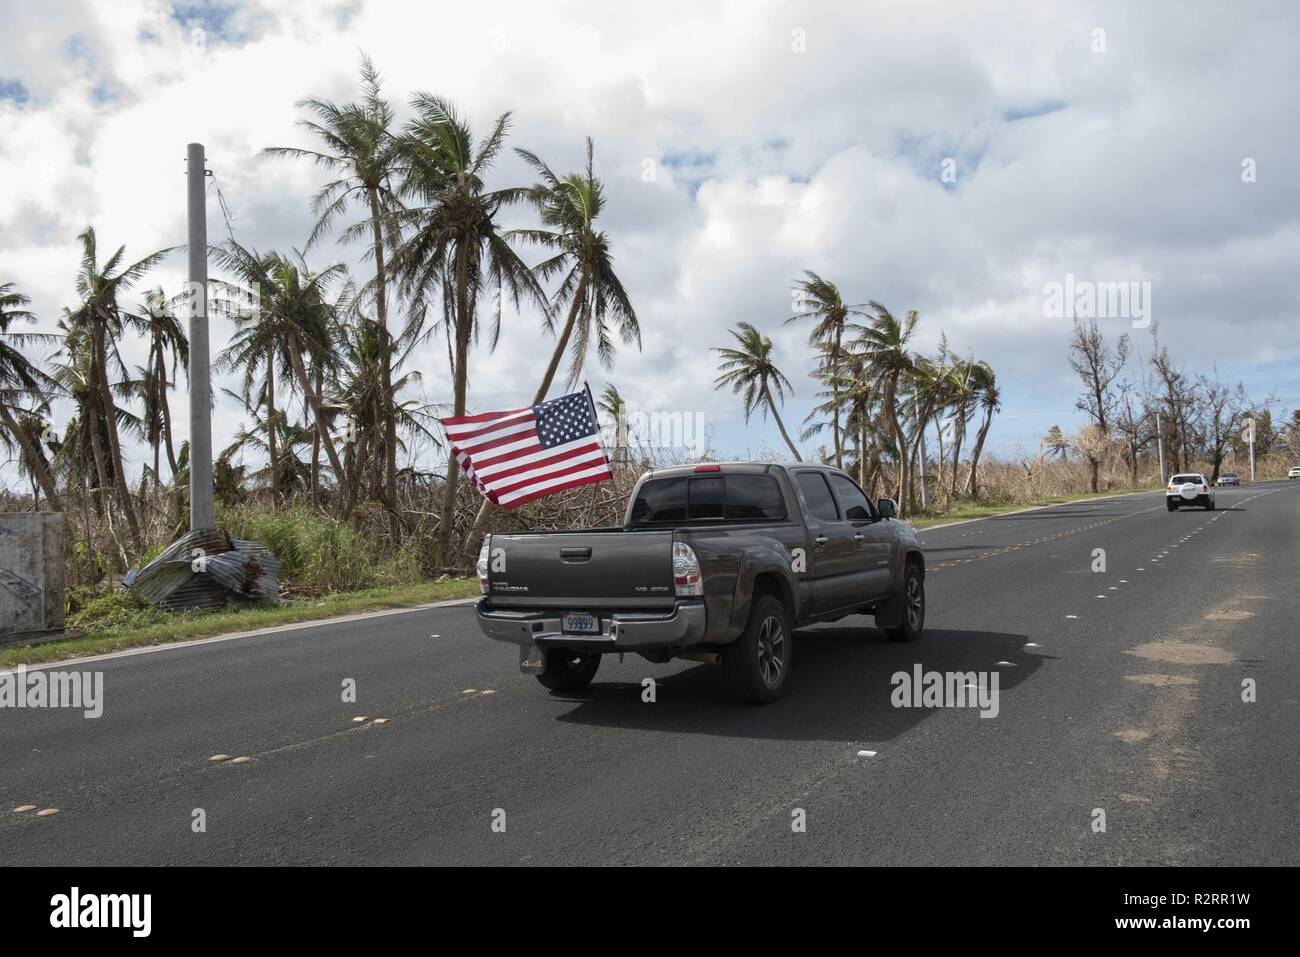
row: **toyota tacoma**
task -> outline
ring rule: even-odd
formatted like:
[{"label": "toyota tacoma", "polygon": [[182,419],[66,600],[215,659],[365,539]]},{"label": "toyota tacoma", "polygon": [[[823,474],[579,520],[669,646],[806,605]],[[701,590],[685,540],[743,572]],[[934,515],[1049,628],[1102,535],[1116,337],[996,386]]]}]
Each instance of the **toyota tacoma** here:
[{"label": "toyota tacoma", "polygon": [[776,700],[788,684],[796,627],[870,613],[889,638],[906,642],[921,636],[925,614],[925,561],[914,530],[896,517],[896,503],[885,497],[874,503],[844,471],[822,465],[737,463],[689,465],[647,472],[633,489],[621,527],[494,534],[485,537],[477,563],[481,589],[476,618],[487,637],[518,645],[520,667],[554,692],[579,690],[592,682],[603,654],[636,653],[657,664],[677,658],[720,664],[726,690],[737,700],[760,703]]}]

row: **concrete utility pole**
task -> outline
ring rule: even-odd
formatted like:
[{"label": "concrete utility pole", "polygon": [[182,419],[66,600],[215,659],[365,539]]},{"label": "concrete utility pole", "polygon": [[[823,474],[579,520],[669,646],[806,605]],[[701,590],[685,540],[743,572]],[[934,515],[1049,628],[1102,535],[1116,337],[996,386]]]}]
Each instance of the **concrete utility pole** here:
[{"label": "concrete utility pole", "polygon": [[1250,463],[1250,479],[1253,483],[1256,479],[1255,446],[1255,420],[1252,418],[1246,418],[1244,422],[1243,438],[1249,443]]},{"label": "concrete utility pole", "polygon": [[187,294],[190,306],[188,322],[190,406],[190,447],[189,451],[191,531],[214,527],[211,433],[211,395],[208,320],[206,310],[207,287],[206,168],[203,144],[192,143],[187,146],[188,246],[188,279]]},{"label": "concrete utility pole", "polygon": [[1161,415],[1157,410],[1156,414],[1158,451],[1161,485],[1165,484],[1165,466],[1163,442],[1163,433]]}]

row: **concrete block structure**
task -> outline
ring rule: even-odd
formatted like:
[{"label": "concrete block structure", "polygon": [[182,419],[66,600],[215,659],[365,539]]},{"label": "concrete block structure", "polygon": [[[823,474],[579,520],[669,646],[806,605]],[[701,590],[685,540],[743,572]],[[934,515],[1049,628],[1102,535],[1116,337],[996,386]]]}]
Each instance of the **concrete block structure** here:
[{"label": "concrete block structure", "polygon": [[0,644],[55,637],[64,630],[65,569],[64,517],[62,513],[27,513],[0,513]]}]

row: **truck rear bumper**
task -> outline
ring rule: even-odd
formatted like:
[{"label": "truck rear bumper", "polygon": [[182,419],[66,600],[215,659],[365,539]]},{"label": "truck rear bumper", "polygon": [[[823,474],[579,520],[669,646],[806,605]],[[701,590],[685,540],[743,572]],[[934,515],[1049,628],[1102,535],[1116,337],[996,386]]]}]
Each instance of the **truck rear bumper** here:
[{"label": "truck rear bumper", "polygon": [[705,636],[706,612],[703,602],[677,602],[671,612],[598,612],[601,629],[600,633],[576,634],[563,632],[559,610],[519,610],[490,607],[486,598],[475,606],[480,629],[490,638],[520,645],[535,645],[542,648],[557,647],[603,652],[620,652],[691,645],[700,642]]}]

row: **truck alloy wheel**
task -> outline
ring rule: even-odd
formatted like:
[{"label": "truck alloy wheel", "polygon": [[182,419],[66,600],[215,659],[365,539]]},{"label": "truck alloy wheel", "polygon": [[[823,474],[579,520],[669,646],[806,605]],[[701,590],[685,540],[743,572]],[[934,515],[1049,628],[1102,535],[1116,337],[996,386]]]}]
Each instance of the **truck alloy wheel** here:
[{"label": "truck alloy wheel", "polygon": [[788,613],[783,603],[772,594],[754,595],[744,630],[735,641],[725,646],[722,651],[722,673],[728,694],[736,700],[748,703],[768,703],[780,697],[786,684],[790,668],[793,640]]},{"label": "truck alloy wheel", "polygon": [[764,619],[759,631],[758,661],[760,673],[765,683],[770,687],[779,687],[786,661],[786,644],[783,623],[776,616],[770,616]]}]

